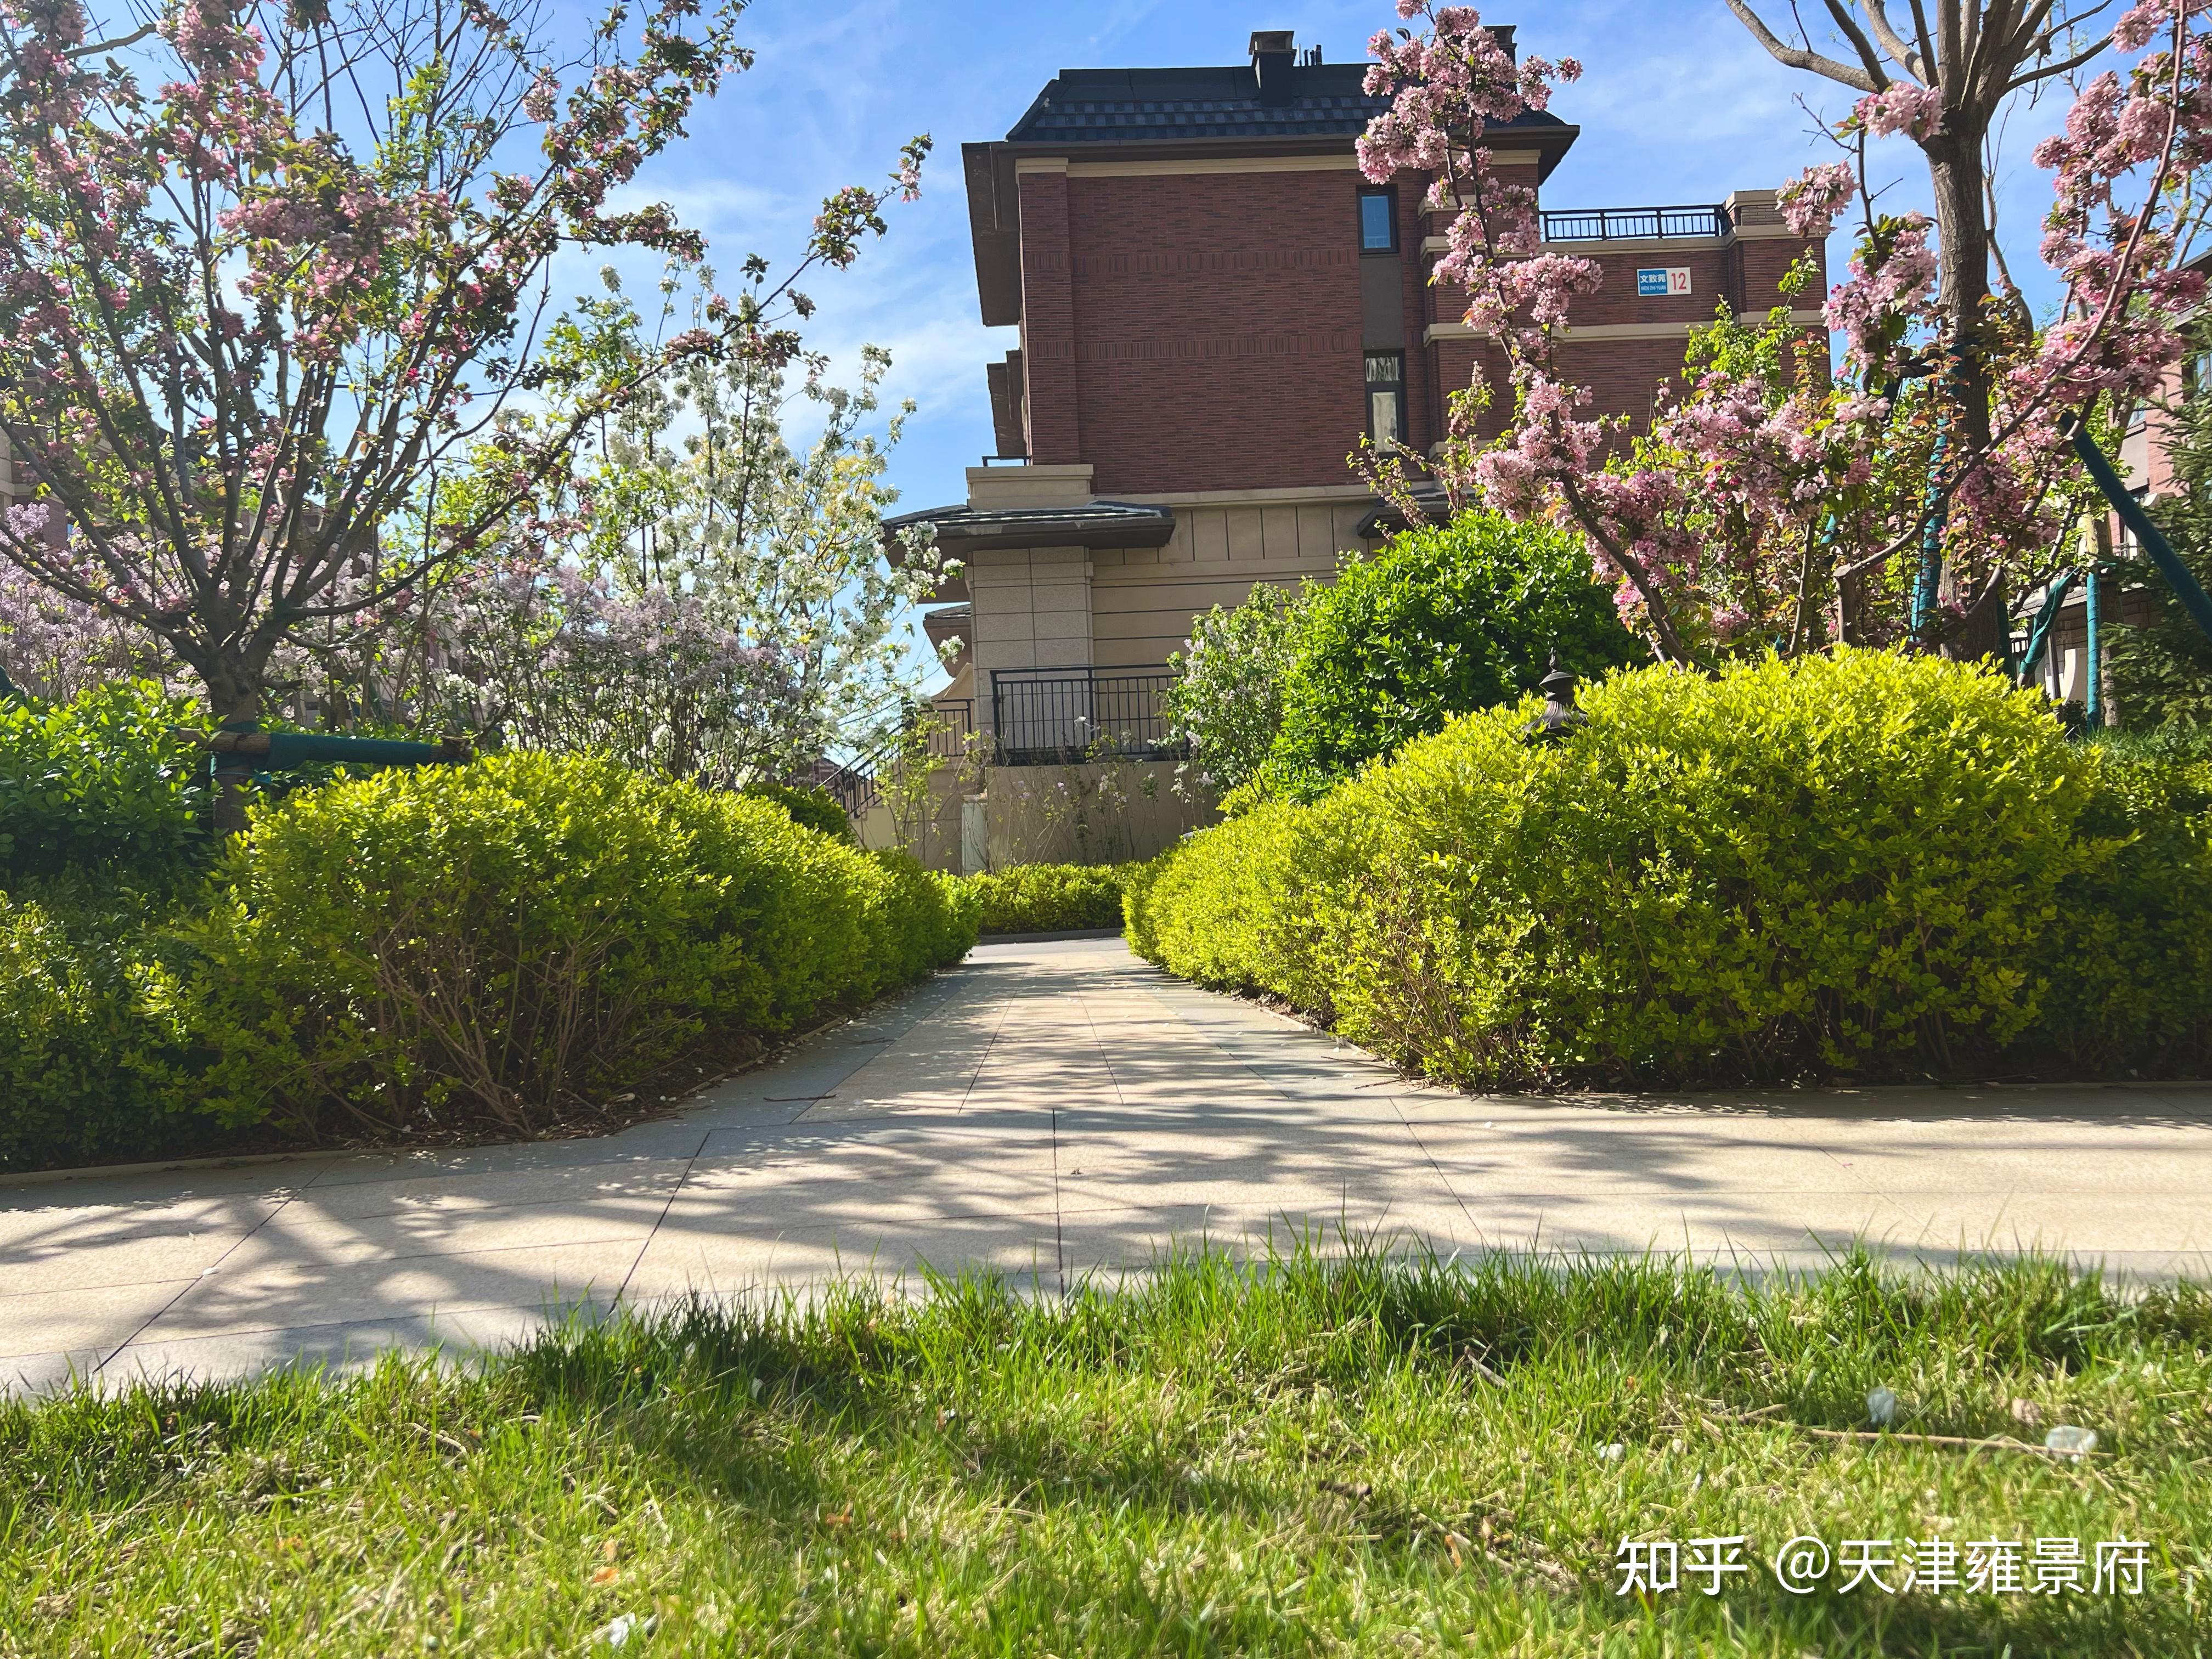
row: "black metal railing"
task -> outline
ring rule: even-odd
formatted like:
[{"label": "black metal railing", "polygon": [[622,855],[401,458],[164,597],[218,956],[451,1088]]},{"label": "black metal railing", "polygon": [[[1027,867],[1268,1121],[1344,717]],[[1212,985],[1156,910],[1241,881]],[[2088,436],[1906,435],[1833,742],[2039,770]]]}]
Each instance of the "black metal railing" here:
[{"label": "black metal railing", "polygon": [[1631,209],[1542,211],[1542,236],[1546,241],[1613,240],[1638,239],[1718,238],[1729,233],[1730,221],[1726,209],[1717,204]]},{"label": "black metal railing", "polygon": [[1155,669],[1042,669],[993,671],[992,704],[996,763],[1007,765],[1064,763],[1113,757],[1146,759],[1169,757],[1179,750],[1170,740],[1161,703],[1176,675],[1164,667]]},{"label": "black metal railing", "polygon": [[841,766],[821,781],[820,787],[839,801],[849,817],[860,818],[881,799],[873,769],[859,763]]},{"label": "black metal railing", "polygon": [[[927,722],[929,753],[941,760],[957,761],[969,757],[976,734],[974,699],[934,699],[917,715],[917,724]],[[878,778],[884,757],[878,753],[841,765],[821,779],[821,786],[842,805],[849,816],[859,817],[882,799]]]},{"label": "black metal railing", "polygon": [[929,726],[930,753],[942,758],[957,760],[966,756],[975,731],[973,699],[937,699],[930,705],[935,714]]}]

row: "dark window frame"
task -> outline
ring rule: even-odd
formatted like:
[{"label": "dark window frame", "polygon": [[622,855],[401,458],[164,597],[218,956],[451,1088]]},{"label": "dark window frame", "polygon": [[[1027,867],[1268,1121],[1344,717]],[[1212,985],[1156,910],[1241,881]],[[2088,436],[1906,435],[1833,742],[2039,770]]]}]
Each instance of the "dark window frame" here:
[{"label": "dark window frame", "polygon": [[[1358,192],[1358,205],[1356,210],[1356,231],[1362,256],[1389,257],[1401,252],[1395,185],[1361,187]],[[1386,203],[1389,240],[1387,246],[1368,246],[1366,237],[1366,201],[1377,198]]]},{"label": "dark window frame", "polygon": [[[1379,393],[1392,393],[1395,401],[1397,433],[1392,441],[1401,447],[1409,447],[1408,424],[1409,412],[1407,393],[1406,353],[1401,349],[1364,350],[1363,355],[1363,418],[1369,442],[1380,449],[1382,444],[1374,416],[1375,398]],[[1371,369],[1376,359],[1389,359],[1396,363],[1395,379],[1376,380]]]}]

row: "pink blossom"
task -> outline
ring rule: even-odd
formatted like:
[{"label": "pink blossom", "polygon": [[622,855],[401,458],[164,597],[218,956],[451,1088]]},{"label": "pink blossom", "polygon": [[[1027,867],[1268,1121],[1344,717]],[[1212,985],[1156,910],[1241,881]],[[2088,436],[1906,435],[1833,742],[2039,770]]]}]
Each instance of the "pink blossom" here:
[{"label": "pink blossom", "polygon": [[1785,184],[1778,193],[1778,204],[1787,225],[1797,235],[1808,238],[1825,237],[1832,228],[1836,218],[1857,194],[1856,177],[1850,164],[1840,162],[1811,167]]}]

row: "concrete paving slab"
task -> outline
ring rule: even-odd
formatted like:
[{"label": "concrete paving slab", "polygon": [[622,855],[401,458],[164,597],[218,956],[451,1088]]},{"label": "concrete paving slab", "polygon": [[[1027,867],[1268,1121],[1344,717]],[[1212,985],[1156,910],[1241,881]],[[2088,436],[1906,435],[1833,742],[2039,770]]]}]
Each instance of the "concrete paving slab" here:
[{"label": "concrete paving slab", "polygon": [[420,1152],[315,1154],[277,1162],[0,1185],[0,1387],[37,1389],[153,1374],[231,1375],[301,1360],[351,1367],[386,1347],[514,1341],[552,1310],[663,1306],[689,1293],[813,1292],[843,1273],[872,1273],[912,1289],[921,1271],[987,1270],[1054,1291],[1087,1274],[1144,1271],[1164,1250],[1205,1243],[1250,1254],[1275,1247],[1665,1252],[1740,1268],[1816,1267],[1857,1241],[1910,1263],[2033,1248],[2132,1274],[2212,1274],[2212,1086],[2011,1087],[1536,1097],[1468,1096],[1400,1076],[1374,1058],[1267,1009],[1168,981],[1109,939],[1004,944],[737,1077],[702,1082],[674,1115],[599,1139]]},{"label": "concrete paving slab", "polygon": [[330,1325],[361,1320],[379,1309],[393,1317],[617,1297],[647,1240],[643,1231],[632,1237],[612,1241],[397,1253],[364,1260],[328,1260],[273,1240],[262,1250],[252,1241],[240,1249],[240,1259],[191,1284],[131,1340],[142,1343]]},{"label": "concrete paving slab", "polygon": [[1026,1218],[980,1215],[932,1218],[872,1226],[864,1223],[781,1228],[750,1218],[706,1225],[702,1218],[676,1216],[656,1234],[629,1279],[624,1300],[649,1301],[695,1293],[729,1297],[789,1285],[821,1285],[846,1275],[912,1279],[926,1267],[951,1277],[973,1271],[1006,1274],[1057,1273],[1052,1218]]},{"label": "concrete paving slab", "polygon": [[520,1306],[477,1308],[222,1334],[210,1336],[135,1341],[111,1358],[92,1381],[97,1388],[112,1390],[137,1382],[217,1376],[245,1376],[286,1368],[322,1370],[342,1376],[371,1370],[383,1354],[394,1349],[460,1358],[520,1344],[553,1322],[571,1317],[602,1318],[611,1310],[611,1300],[539,1301]]},{"label": "concrete paving slab", "polygon": [[100,1359],[129,1340],[136,1332],[198,1280],[197,1275],[171,1281],[154,1280],[101,1287],[96,1291],[77,1287],[0,1297],[0,1374],[9,1370],[15,1358],[57,1353],[94,1353]]}]

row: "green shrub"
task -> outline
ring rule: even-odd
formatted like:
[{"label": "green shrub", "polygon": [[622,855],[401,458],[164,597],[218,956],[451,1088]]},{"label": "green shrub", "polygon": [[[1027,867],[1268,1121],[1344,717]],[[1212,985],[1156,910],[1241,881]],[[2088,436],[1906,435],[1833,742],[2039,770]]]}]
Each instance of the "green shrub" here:
[{"label": "green shrub", "polygon": [[95,872],[105,881],[161,890],[201,868],[210,851],[205,820],[204,761],[168,734],[171,726],[198,722],[183,701],[167,697],[149,682],[96,687],[60,704],[27,698],[0,698],[0,886],[76,869]]},{"label": "green shrub", "polygon": [[[1962,1071],[2010,1054],[2075,1068],[2181,1063],[2201,1050],[2212,997],[2212,964],[2188,922],[2212,896],[2203,813],[2176,784],[2069,743],[2033,696],[1966,666],[1863,651],[1733,668],[1714,680],[1656,669],[1623,673],[1586,693],[1590,726],[1559,745],[1528,747],[1517,736],[1534,704],[1463,718],[1309,805],[1278,802],[1192,838],[1132,884],[1130,938],[1154,961],[1207,983],[1268,989],[1330,1016],[1348,1036],[1456,1083],[1528,1085],[1571,1080],[1663,1084]],[[2156,988],[2123,1020],[2129,994]]]},{"label": "green shrub", "polygon": [[228,899],[187,932],[204,965],[179,991],[216,1056],[208,1085],[213,1108],[231,1123],[274,1119],[312,1133],[337,1126],[386,1136],[453,1129],[532,1132],[665,1063],[705,1036],[725,1048],[756,1045],[963,955],[975,938],[974,906],[956,884],[796,825],[781,803],[648,780],[603,760],[514,752],[459,767],[389,771],[262,806],[220,869]]},{"label": "green shrub", "polygon": [[1141,866],[1133,865],[1029,864],[964,878],[966,886],[980,904],[980,929],[988,934],[1115,927],[1122,921],[1122,884],[1127,873]]},{"label": "green shrub", "polygon": [[35,898],[24,892],[0,895],[0,1170],[30,1170],[155,1157],[176,1150],[192,1127],[181,1110],[189,1097],[180,1085],[181,1033],[163,1009],[146,967],[148,918],[125,900],[101,911],[82,892],[64,890]]},{"label": "green shrub", "polygon": [[2078,1074],[2203,1075],[2212,1060],[2212,763],[2198,757],[2207,746],[2199,734],[2179,742],[2134,740],[2088,744],[2096,789],[2081,822],[2081,832],[2111,844],[2114,851],[2069,884],[2039,957],[2052,970],[2044,1013],[2025,1044],[2042,1067]]},{"label": "green shrub", "polygon": [[816,786],[801,787],[780,784],[762,781],[746,785],[741,793],[776,802],[784,808],[794,823],[849,844],[859,844],[846,809],[825,789]]},{"label": "green shrub", "polygon": [[1333,586],[1310,591],[1301,603],[1281,680],[1281,723],[1261,774],[1270,789],[1308,799],[1369,760],[1442,728],[1450,716],[1514,702],[1534,687],[1554,653],[1562,666],[1587,678],[1645,655],[1620,623],[1608,592],[1595,584],[1578,538],[1553,527],[1511,523],[1498,514],[1469,513],[1446,525],[1398,534],[1372,557],[1346,563]]}]

